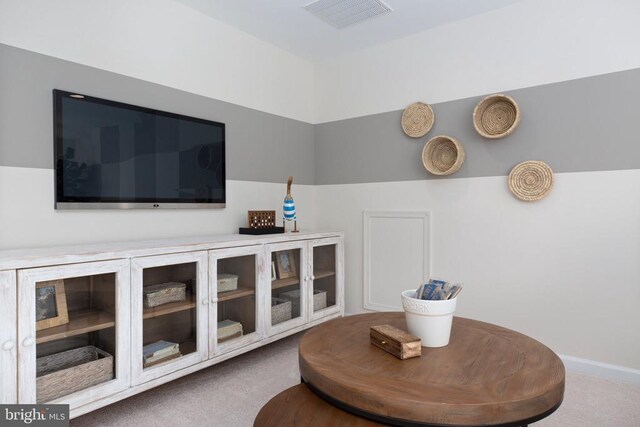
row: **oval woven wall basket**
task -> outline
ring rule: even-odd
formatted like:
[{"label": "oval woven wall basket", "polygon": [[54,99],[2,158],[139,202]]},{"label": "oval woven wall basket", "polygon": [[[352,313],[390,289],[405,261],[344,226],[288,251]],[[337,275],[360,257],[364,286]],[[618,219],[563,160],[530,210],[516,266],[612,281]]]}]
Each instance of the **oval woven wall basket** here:
[{"label": "oval woven wall basket", "polygon": [[481,136],[491,139],[496,139],[506,137],[515,131],[520,121],[520,110],[514,99],[504,94],[495,94],[486,97],[476,105],[473,114],[473,121],[475,129]]},{"label": "oval woven wall basket", "polygon": [[426,170],[435,175],[449,175],[458,171],[462,165],[465,159],[465,154],[464,147],[454,138],[445,135],[441,135],[433,138],[426,143],[422,152],[422,161]]},{"label": "oval woven wall basket", "polygon": [[518,198],[525,201],[536,201],[541,199],[548,195],[552,188],[553,182],[553,171],[547,164],[541,161],[525,161],[515,166],[511,171],[509,175],[509,187],[512,193]]},{"label": "oval woven wall basket", "polygon": [[420,102],[416,102],[407,107],[403,112],[401,122],[403,131],[410,137],[417,138],[424,136],[430,131],[434,123],[434,114],[430,105]]}]

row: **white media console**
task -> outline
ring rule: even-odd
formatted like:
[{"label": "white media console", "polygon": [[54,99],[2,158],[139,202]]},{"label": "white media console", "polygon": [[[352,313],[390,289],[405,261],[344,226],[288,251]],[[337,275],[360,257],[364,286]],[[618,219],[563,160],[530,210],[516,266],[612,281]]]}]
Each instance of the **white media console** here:
[{"label": "white media console", "polygon": [[[343,236],[341,232],[301,232],[260,236],[232,235],[24,250],[0,251],[0,404],[62,403],[70,405],[72,418],[233,357],[344,314],[344,259]],[[176,282],[185,292],[172,301],[153,306],[146,300],[149,286]],[[142,347],[163,341],[173,344],[172,348],[145,357]],[[220,274],[232,280],[232,290],[219,291],[217,285]]]}]

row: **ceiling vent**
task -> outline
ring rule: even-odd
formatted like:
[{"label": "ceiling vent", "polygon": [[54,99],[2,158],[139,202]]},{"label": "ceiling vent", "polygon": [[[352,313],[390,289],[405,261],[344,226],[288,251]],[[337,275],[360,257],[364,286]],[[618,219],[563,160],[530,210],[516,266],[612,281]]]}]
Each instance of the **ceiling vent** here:
[{"label": "ceiling vent", "polygon": [[344,28],[383,14],[389,13],[393,10],[380,0],[318,0],[305,6],[306,10],[338,29]]}]

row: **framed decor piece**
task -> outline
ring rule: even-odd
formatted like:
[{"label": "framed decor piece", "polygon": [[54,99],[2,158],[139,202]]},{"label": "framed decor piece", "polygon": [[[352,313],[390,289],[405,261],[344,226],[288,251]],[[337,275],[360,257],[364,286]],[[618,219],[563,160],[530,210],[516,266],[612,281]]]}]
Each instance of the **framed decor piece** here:
[{"label": "framed decor piece", "polygon": [[279,279],[283,279],[292,277],[296,277],[297,273],[294,259],[294,255],[292,250],[287,250],[285,251],[276,252],[276,266]]},{"label": "framed decor piece", "polygon": [[271,279],[272,281],[276,280],[277,276],[276,275],[276,271],[275,262],[272,261],[271,266]]},{"label": "framed decor piece", "polygon": [[54,280],[52,281],[46,281],[37,283],[35,292],[36,322],[36,331],[53,327],[69,323],[66,298],[64,284],[64,280]]}]

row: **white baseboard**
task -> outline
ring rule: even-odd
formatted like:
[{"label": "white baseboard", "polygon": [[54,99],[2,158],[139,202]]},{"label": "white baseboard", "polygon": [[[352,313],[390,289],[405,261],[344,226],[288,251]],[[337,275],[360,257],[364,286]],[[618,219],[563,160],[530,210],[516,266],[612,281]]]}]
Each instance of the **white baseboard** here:
[{"label": "white baseboard", "polygon": [[559,355],[565,365],[565,367],[568,372],[578,373],[624,383],[640,386],[640,370],[601,362],[564,355]]}]

